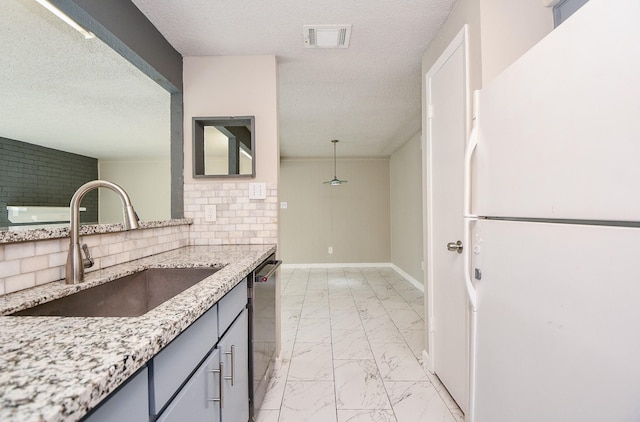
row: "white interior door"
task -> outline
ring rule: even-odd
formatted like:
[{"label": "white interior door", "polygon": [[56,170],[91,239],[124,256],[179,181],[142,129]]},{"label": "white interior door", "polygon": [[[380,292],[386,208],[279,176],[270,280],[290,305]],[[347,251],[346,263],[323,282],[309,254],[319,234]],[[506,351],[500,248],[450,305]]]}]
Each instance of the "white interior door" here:
[{"label": "white interior door", "polygon": [[463,255],[454,250],[449,250],[448,244],[463,240],[463,174],[464,152],[467,135],[467,80],[465,38],[466,28],[456,38],[426,75],[427,121],[426,151],[427,171],[426,177],[427,195],[426,219],[427,223],[427,254],[430,309],[430,355],[433,370],[464,412],[467,408],[468,394],[468,306],[464,287],[463,268]]}]

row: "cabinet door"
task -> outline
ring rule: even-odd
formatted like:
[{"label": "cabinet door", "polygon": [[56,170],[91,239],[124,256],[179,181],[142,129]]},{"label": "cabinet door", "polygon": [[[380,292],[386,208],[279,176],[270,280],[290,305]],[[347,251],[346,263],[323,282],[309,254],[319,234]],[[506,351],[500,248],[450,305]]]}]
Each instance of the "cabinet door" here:
[{"label": "cabinet door", "polygon": [[249,420],[249,399],[248,352],[248,315],[245,308],[232,325],[227,333],[220,341],[218,347],[221,362],[224,369],[223,385],[224,401],[221,408],[222,422],[244,422]]},{"label": "cabinet door", "polygon": [[206,354],[214,347],[218,338],[217,325],[217,307],[214,305],[153,358],[153,391],[151,411],[153,415],[158,414],[198,365]]},{"label": "cabinet door", "polygon": [[127,381],[125,385],[114,394],[104,401],[95,411],[85,418],[85,422],[131,421],[145,421],[149,419],[148,410],[148,371],[145,367],[144,369]]},{"label": "cabinet door", "polygon": [[184,421],[195,422],[205,421],[210,422],[220,422],[220,376],[219,369],[220,355],[216,348],[197,370],[180,392],[161,415],[158,420],[160,422],[171,421],[182,422]]}]

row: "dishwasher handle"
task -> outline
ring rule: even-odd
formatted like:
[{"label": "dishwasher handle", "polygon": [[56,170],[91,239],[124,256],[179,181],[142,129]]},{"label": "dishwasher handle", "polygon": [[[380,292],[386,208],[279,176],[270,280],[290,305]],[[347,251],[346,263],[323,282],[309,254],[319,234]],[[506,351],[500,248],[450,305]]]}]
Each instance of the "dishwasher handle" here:
[{"label": "dishwasher handle", "polygon": [[283,262],[280,260],[273,260],[275,261],[270,261],[266,263],[256,272],[255,281],[258,282],[266,282],[276,271],[280,266]]}]

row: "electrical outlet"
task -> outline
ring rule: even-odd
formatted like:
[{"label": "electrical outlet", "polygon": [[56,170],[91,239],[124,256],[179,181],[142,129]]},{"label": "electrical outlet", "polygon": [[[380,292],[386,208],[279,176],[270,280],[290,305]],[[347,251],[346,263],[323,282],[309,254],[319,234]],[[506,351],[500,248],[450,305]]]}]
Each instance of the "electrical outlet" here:
[{"label": "electrical outlet", "polygon": [[330,245],[328,248],[328,254],[333,254],[333,249]]},{"label": "electrical outlet", "polygon": [[215,222],[216,220],[216,213],[217,215],[216,209],[216,205],[205,205],[205,221],[210,222]]},{"label": "electrical outlet", "polygon": [[266,199],[266,183],[249,183],[249,199],[258,200],[262,200]]}]

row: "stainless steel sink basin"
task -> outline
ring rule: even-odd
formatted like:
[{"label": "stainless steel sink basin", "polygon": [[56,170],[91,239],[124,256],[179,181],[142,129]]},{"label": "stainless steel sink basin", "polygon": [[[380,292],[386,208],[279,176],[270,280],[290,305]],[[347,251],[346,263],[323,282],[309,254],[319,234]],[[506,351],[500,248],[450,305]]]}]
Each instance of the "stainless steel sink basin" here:
[{"label": "stainless steel sink basin", "polygon": [[80,317],[132,317],[141,316],[219,270],[218,268],[190,268],[168,269],[149,269],[136,273],[48,302],[11,314],[18,316],[57,316]]}]

